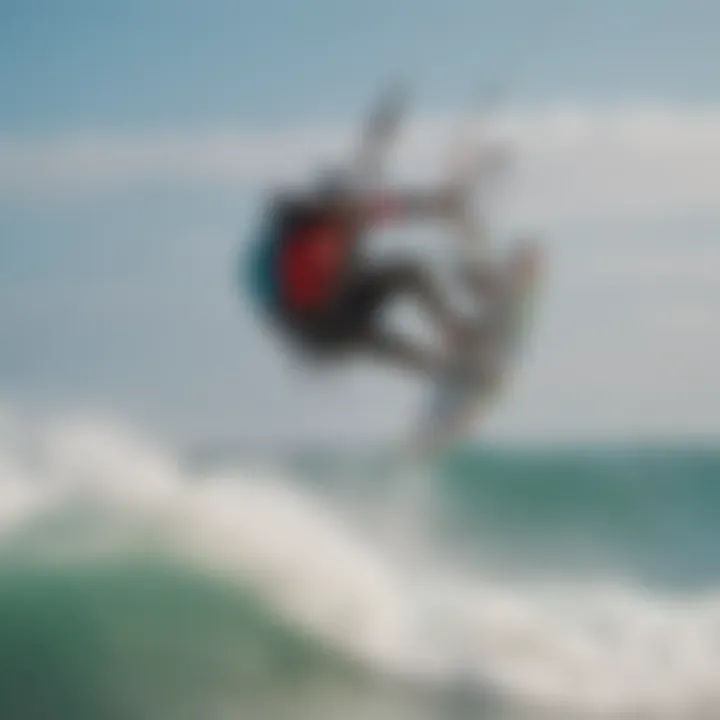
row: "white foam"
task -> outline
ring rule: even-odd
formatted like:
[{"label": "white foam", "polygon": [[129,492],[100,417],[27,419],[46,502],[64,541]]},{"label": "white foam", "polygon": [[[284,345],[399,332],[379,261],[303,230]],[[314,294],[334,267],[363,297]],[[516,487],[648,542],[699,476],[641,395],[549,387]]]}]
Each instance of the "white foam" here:
[{"label": "white foam", "polygon": [[172,457],[132,434],[94,420],[62,422],[32,429],[4,416],[0,458],[0,543],[30,521],[81,502],[129,519],[133,528],[122,540],[136,543],[138,524],[208,569],[236,578],[290,620],[316,632],[321,638],[379,669],[445,684],[461,680],[492,686],[523,703],[560,710],[605,713],[644,711],[659,717],[671,713],[687,718],[695,709],[720,706],[720,591],[678,599],[659,597],[629,583],[566,584],[533,582],[520,587],[485,581],[469,570],[448,573],[430,562],[405,567],[379,540],[368,538],[325,502],[287,479],[246,472],[209,476],[187,472]]}]

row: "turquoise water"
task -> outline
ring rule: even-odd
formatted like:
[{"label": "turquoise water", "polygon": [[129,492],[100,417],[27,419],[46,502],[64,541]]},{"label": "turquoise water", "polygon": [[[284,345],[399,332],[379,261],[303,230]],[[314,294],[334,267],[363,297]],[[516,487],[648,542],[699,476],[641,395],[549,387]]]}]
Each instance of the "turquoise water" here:
[{"label": "turquoise water", "polygon": [[690,717],[720,713],[720,531],[720,451],[711,448],[465,449],[431,466],[408,466],[389,455],[316,453],[300,457],[253,459],[211,453],[199,461],[117,428],[87,422],[28,427],[10,423],[0,447],[0,712],[2,720],[180,718],[491,718]]}]

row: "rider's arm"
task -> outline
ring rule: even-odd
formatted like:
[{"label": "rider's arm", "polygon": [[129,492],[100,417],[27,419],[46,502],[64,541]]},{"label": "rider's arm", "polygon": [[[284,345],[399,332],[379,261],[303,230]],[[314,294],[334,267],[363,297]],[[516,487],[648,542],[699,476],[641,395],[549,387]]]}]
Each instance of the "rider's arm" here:
[{"label": "rider's arm", "polygon": [[428,220],[447,220],[457,217],[461,210],[461,200],[456,193],[445,190],[432,192],[419,192],[400,194],[389,194],[371,198],[365,208],[365,217],[371,224],[382,224],[394,222],[408,222]]}]

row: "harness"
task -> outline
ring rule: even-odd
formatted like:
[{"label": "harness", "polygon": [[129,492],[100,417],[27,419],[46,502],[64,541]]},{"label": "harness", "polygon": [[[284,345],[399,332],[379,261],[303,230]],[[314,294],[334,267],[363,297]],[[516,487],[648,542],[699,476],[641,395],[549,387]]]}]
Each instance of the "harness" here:
[{"label": "harness", "polygon": [[270,213],[251,247],[248,268],[249,274],[248,283],[252,297],[261,309],[281,319],[309,317],[327,307],[338,288],[349,257],[352,242],[343,228],[313,208],[289,206]]}]

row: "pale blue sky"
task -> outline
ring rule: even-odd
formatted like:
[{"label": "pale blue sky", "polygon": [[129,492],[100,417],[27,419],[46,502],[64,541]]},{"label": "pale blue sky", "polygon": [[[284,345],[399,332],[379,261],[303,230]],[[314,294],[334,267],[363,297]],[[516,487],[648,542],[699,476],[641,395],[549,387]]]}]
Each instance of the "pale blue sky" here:
[{"label": "pale blue sky", "polygon": [[[231,280],[236,249],[249,230],[264,177],[262,157],[277,165],[271,177],[283,176],[277,149],[295,126],[309,127],[322,147],[324,126],[350,128],[382,84],[400,72],[415,83],[419,116],[453,114],[477,88],[509,83],[509,106],[523,118],[564,104],[580,112],[589,131],[580,150],[534,146],[532,126],[519,132],[531,151],[520,215],[543,226],[559,267],[538,337],[538,358],[513,398],[497,413],[491,432],[518,437],[650,434],[716,435],[720,425],[713,363],[720,364],[717,282],[695,276],[712,265],[720,223],[720,114],[720,4],[711,0],[576,0],[505,0],[501,2],[414,0],[212,2],[24,2],[0,1],[0,129],[0,175],[0,404],[82,406],[126,415],[172,434],[207,437],[268,438],[301,430],[311,437],[397,430],[411,418],[418,388],[392,374],[378,373],[306,377],[290,370],[235,296]],[[670,249],[664,265],[686,270],[622,287],[623,261],[661,247]],[[665,136],[647,151],[628,112],[637,107],[656,107],[640,126]],[[670,319],[685,333],[677,339],[659,328]],[[609,156],[595,137],[620,143]],[[247,133],[274,132],[263,144]],[[648,380],[648,363],[659,367],[653,383]],[[661,351],[685,346],[682,358]],[[246,160],[257,150],[261,169]]]},{"label": "pale blue sky", "polygon": [[717,61],[720,5],[712,0],[506,0],[499,2],[472,0],[366,0],[357,3],[344,0],[258,0],[254,2],[163,0],[32,2],[5,0],[0,8],[0,128],[14,133],[100,126],[190,126],[217,120],[279,122],[300,118],[347,117],[360,111],[387,75],[405,71],[422,81],[422,97],[430,106],[441,107],[463,101],[470,87],[521,72],[514,90],[516,102],[562,98],[614,101],[643,97],[714,102],[718,89]]}]

